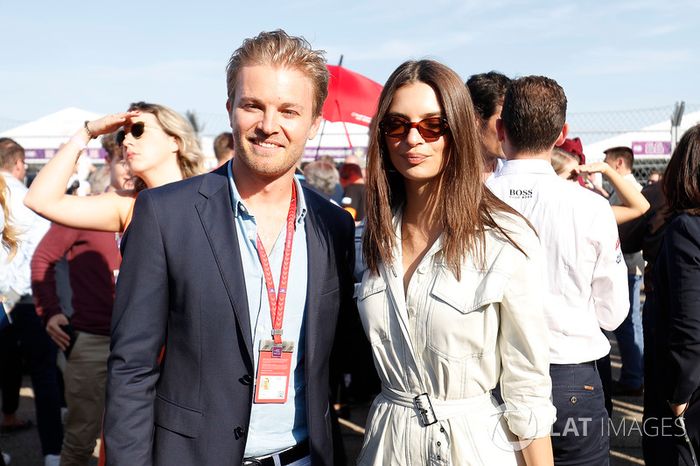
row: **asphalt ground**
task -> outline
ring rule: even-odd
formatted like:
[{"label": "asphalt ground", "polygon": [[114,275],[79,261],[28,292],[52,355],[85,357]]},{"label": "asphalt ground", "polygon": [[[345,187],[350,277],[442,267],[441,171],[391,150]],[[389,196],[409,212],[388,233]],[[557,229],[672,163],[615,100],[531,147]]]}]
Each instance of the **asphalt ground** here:
[{"label": "asphalt ground", "polygon": [[[642,405],[642,397],[618,397],[613,399],[614,407],[611,432],[611,466],[643,465],[641,445]],[[0,435],[0,448],[12,456],[11,466],[42,466],[43,462],[36,425],[34,410],[33,394],[29,378],[25,376],[21,393],[21,398],[18,414],[21,419],[31,419],[35,425],[30,429],[12,434]],[[349,406],[347,418],[340,420],[344,444],[349,464],[353,464],[361,448],[365,423],[369,408],[369,402]],[[613,379],[618,379],[621,365],[616,340],[611,338]],[[93,466],[97,465],[97,447],[94,456],[89,465]]]}]

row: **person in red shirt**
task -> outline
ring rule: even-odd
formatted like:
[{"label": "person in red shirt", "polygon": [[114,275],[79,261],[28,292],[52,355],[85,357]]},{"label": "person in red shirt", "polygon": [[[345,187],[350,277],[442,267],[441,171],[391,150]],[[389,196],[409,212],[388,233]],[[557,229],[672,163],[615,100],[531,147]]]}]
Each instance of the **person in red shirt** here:
[{"label": "person in red shirt", "polygon": [[[65,396],[68,409],[65,419],[65,428],[61,459],[61,465],[86,465],[91,457],[101,429],[110,339],[110,324],[115,291],[115,283],[120,263],[120,256],[117,243],[118,237],[115,233],[75,229],[54,223],[37,248],[32,260],[32,288],[37,312],[46,322],[47,333],[65,354],[67,362],[64,372]],[[122,190],[129,177],[128,170],[123,162],[120,147],[115,144],[113,134],[103,137],[103,147],[108,150],[107,162],[110,173],[110,190]],[[56,286],[56,265],[64,256],[68,261],[73,312],[70,321],[61,306]]]}]

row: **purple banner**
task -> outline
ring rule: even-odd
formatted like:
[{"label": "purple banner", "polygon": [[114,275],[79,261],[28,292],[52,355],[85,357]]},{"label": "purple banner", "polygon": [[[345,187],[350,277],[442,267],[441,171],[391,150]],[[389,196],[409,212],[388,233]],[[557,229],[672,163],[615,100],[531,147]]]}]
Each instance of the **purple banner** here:
[{"label": "purple banner", "polygon": [[671,141],[633,141],[631,147],[634,155],[671,155]]}]

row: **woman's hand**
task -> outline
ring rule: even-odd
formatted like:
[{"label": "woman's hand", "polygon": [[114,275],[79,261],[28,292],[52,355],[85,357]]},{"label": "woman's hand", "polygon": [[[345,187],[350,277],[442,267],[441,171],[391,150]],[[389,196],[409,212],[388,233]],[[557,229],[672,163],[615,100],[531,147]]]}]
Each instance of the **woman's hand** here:
[{"label": "woman's hand", "polygon": [[87,126],[89,132],[92,137],[95,137],[113,132],[124,125],[128,121],[132,118],[139,115],[140,111],[137,110],[126,112],[107,115],[99,119],[91,121],[88,121]]},{"label": "woman's hand", "polygon": [[682,415],[685,411],[688,405],[688,403],[676,404],[669,403],[670,408],[674,416],[678,417]]},{"label": "woman's hand", "polygon": [[612,169],[607,163],[603,162],[588,163],[590,164],[579,165],[576,169],[580,174],[585,174],[600,173],[605,176],[609,176],[608,175]]}]

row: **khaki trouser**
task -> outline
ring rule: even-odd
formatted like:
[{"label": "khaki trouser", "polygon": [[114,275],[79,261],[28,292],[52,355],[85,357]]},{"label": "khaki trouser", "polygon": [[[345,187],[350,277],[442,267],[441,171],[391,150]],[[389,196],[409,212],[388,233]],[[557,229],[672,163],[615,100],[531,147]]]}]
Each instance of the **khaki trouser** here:
[{"label": "khaki trouser", "polygon": [[65,419],[63,448],[61,454],[61,466],[85,466],[91,457],[101,431],[105,397],[105,388],[107,373],[107,361],[109,354],[110,337],[81,332],[76,332],[77,340],[67,361],[64,373],[65,397],[68,410]]}]

